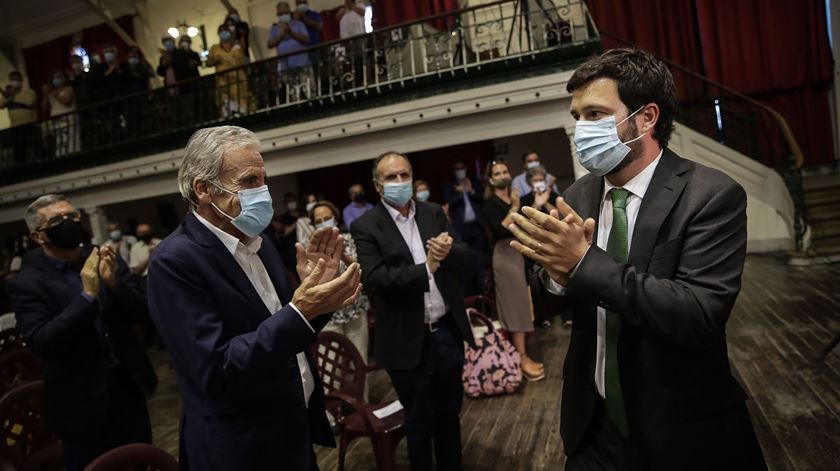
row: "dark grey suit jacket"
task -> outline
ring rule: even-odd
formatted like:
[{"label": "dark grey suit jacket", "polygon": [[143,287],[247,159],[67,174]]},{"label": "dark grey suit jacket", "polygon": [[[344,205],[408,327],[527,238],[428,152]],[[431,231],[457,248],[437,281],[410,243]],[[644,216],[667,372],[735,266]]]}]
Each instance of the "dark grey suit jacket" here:
[{"label": "dark grey suit jacket", "polygon": [[[565,365],[561,421],[561,432],[567,454],[572,455],[586,444],[586,433],[598,398],[594,383],[596,343],[596,305],[621,315],[622,327],[618,345],[619,370],[631,436],[645,469],[753,469],[764,463],[744,403],[746,396],[730,372],[724,328],[739,292],[746,251],[746,195],[742,187],[725,174],[684,159],[665,148],[643,200],[636,221],[627,265],[619,263],[594,243],[569,282],[565,296],[557,298],[565,309],[573,309],[574,325]],[[588,174],[565,191],[565,200],[584,218],[598,219],[605,180]]]}]

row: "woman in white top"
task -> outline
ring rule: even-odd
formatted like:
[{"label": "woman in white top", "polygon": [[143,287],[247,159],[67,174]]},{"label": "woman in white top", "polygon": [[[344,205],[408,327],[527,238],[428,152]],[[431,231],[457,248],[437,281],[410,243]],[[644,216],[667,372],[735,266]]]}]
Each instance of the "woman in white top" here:
[{"label": "woman in white top", "polygon": [[79,141],[80,131],[75,113],[75,97],[73,89],[62,70],[53,70],[49,83],[42,85],[43,97],[42,106],[53,119],[45,123],[47,135],[52,134],[54,139],[55,155],[62,156],[79,151]]}]

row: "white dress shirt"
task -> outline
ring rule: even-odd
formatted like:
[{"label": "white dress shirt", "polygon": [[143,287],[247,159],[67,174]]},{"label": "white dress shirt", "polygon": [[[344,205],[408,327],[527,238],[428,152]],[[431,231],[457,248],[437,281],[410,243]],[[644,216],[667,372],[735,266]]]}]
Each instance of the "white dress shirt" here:
[{"label": "white dress shirt", "polygon": [[[261,246],[262,238],[258,236],[250,239],[244,244],[237,238],[223,231],[206,220],[198,214],[194,212],[195,217],[216,236],[233,256],[251,283],[272,316],[281,310],[282,304],[264,265],[257,253]],[[306,407],[314,390],[314,378],[304,353],[299,351],[296,356],[301,377]],[[298,313],[310,329],[314,330],[307,320],[294,305],[290,303],[291,307]]]},{"label": "white dress shirt", "polygon": [[[630,192],[627,199],[626,210],[628,226],[628,251],[630,250],[635,224],[642,201],[662,155],[662,150],[656,159],[643,170],[626,183],[622,188]],[[606,346],[606,309],[597,306],[597,326],[596,357],[594,379],[597,390],[600,396],[605,398],[604,372],[605,368]],[[598,224],[597,247],[606,250],[613,219],[612,199],[608,192],[615,187],[604,178],[604,191],[602,195]],[[550,279],[549,291],[562,295],[566,288]],[[573,270],[571,277],[575,276]]]},{"label": "white dress shirt", "polygon": [[418,229],[415,218],[416,211],[414,201],[410,202],[410,210],[407,217],[403,217],[398,210],[391,206],[383,200],[384,205],[393,219],[399,231],[410,250],[413,260],[415,264],[423,264],[426,269],[429,285],[429,291],[424,293],[425,311],[425,322],[428,323],[436,322],[446,314],[446,307],[442,295],[437,286],[433,275],[426,264],[427,259],[425,248]]}]

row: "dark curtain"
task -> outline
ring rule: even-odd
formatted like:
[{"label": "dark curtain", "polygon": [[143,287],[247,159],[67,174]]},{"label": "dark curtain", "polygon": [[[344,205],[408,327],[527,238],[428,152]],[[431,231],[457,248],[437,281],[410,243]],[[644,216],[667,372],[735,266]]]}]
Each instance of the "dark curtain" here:
[{"label": "dark curtain", "polygon": [[340,38],[339,22],[336,15],[340,7],[329,10],[324,10],[320,12],[322,20],[321,41],[326,42],[337,40]]},{"label": "dark curtain", "polygon": [[[65,71],[69,69],[69,58],[72,48],[72,35],[66,35],[52,40],[23,50],[24,60],[28,80],[33,89],[38,93],[39,103],[42,96],[41,86],[49,81],[52,71],[58,69]],[[120,37],[105,23],[99,25],[83,29],[81,44],[93,59],[94,54],[101,54],[102,46],[108,43],[114,44],[120,51],[119,61],[125,61],[125,50],[127,46]],[[134,38],[132,15],[125,15],[115,20],[130,36]],[[48,117],[42,115],[39,107],[39,117],[43,119]]]},{"label": "dark curtain", "polygon": [[825,6],[823,0],[805,0],[795,5],[783,0],[742,0],[738,2],[723,0],[696,0],[698,22],[705,68],[709,78],[750,96],[768,105],[784,116],[803,152],[806,165],[826,164],[832,162],[834,154],[828,94],[833,78],[833,65],[826,27]]},{"label": "dark curtain", "polygon": [[[419,19],[426,17],[459,10],[459,5],[457,0],[414,0],[410,1],[400,0],[378,0],[374,5],[373,11],[375,20],[374,24],[376,29],[386,28],[394,25]],[[447,23],[452,24],[442,19],[432,22],[437,29],[447,29]]]},{"label": "dark curtain", "polygon": [[[616,2],[612,0],[587,0],[588,7],[599,30],[630,43],[699,74],[703,73],[699,36],[695,20],[694,0],[643,0],[631,2]],[[676,73],[675,78],[678,90],[678,100],[682,105],[691,102],[703,95],[703,82],[695,79],[687,74]],[[625,43],[613,40],[608,35],[602,35],[603,48],[628,47]]]}]

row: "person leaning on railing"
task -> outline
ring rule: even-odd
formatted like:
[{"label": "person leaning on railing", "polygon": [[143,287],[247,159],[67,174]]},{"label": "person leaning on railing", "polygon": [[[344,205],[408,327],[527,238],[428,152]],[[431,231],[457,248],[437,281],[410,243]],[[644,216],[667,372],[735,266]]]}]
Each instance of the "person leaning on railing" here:
[{"label": "person leaning on railing", "polygon": [[17,163],[23,163],[31,153],[31,149],[39,143],[39,136],[37,136],[37,129],[33,123],[36,121],[35,105],[38,98],[32,88],[24,88],[22,73],[13,70],[9,74],[9,84],[0,90],[0,109],[7,108],[11,127],[19,127],[7,133],[8,141],[4,138],[3,142],[0,166],[11,165],[13,160]]},{"label": "person leaning on railing", "polygon": [[43,84],[41,106],[45,113],[54,118],[44,123],[44,132],[51,138],[55,156],[61,156],[80,151],[80,131],[76,115],[72,112],[76,109],[74,91],[61,70],[55,69],[51,75],[50,82]]}]

